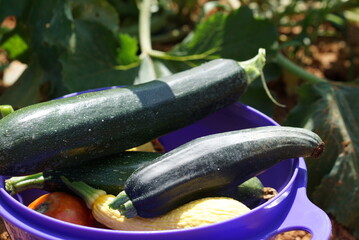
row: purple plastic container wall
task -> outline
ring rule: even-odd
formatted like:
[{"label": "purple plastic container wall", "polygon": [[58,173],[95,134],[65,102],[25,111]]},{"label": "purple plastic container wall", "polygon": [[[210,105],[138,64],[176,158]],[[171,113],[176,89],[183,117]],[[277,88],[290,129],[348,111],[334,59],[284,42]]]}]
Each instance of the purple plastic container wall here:
[{"label": "purple plastic container wall", "polygon": [[[278,190],[278,196],[261,205],[244,215],[221,223],[185,230],[179,230],[152,232],[135,232],[85,227],[64,222],[46,216],[29,209],[25,206],[44,192],[39,190],[28,190],[13,197],[4,190],[4,184],[5,176],[0,177],[0,214],[4,220],[7,229],[12,239],[21,240],[36,240],[43,239],[50,240],[69,239],[105,240],[110,239],[135,240],[189,240],[198,240],[202,239],[211,240],[220,238],[224,240],[252,240],[269,239],[282,231],[299,230],[304,230],[312,233],[312,240],[324,240],[329,239],[331,231],[331,223],[326,213],[309,201],[306,194],[307,174],[305,163],[303,158],[289,159],[274,166],[259,176],[265,186],[269,186]],[[198,137],[220,132],[254,127],[278,124],[262,113],[248,106],[239,103],[235,103],[222,110],[215,113],[191,125],[161,137],[160,141],[164,146],[166,150],[170,150],[186,142]],[[64,96],[69,97],[79,93]]]}]

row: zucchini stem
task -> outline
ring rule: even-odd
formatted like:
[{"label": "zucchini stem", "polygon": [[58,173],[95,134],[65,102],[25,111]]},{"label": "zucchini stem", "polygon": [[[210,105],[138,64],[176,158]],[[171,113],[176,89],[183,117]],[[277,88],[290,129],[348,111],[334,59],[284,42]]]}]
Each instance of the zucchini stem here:
[{"label": "zucchini stem", "polygon": [[2,118],[3,118],[13,112],[14,112],[14,110],[12,106],[10,105],[0,105],[1,117]]},{"label": "zucchini stem", "polygon": [[5,189],[11,194],[9,195],[13,195],[24,190],[32,188],[33,189],[43,189],[44,183],[45,182],[44,178],[43,173],[37,173],[30,175],[26,176],[12,177],[6,180],[5,181]]},{"label": "zucchini stem", "polygon": [[131,201],[125,191],[121,191],[113,200],[109,205],[110,208],[118,210],[122,214],[129,218],[137,216],[137,212]]},{"label": "zucchini stem", "polygon": [[237,63],[245,70],[247,77],[248,85],[252,83],[256,78],[260,77],[264,67],[266,63],[266,53],[265,49],[261,48],[258,50],[258,54],[254,57],[248,60],[239,62]]},{"label": "zucchini stem", "polygon": [[61,178],[65,185],[76,194],[84,200],[86,204],[89,209],[92,209],[94,203],[97,198],[103,195],[104,195],[108,194],[103,190],[99,189],[96,189],[81,181],[76,181],[72,182],[62,175]]},{"label": "zucchini stem", "polygon": [[287,106],[280,103],[274,98],[270,92],[270,91],[266,83],[265,77],[263,72],[261,72],[261,81],[265,91],[267,95],[274,104],[280,107],[285,107]]},{"label": "zucchini stem", "polygon": [[115,198],[111,203],[109,206],[111,207],[109,208],[117,209],[121,207],[121,205],[130,200],[126,193],[124,192],[126,191],[121,191]]},{"label": "zucchini stem", "polygon": [[280,107],[285,107],[285,105],[281,104],[275,100],[275,99],[270,92],[270,91],[265,80],[264,74],[263,71],[266,61],[266,54],[265,49],[261,48],[260,48],[257,55],[251,59],[245,61],[239,62],[238,62],[241,67],[245,70],[247,77],[248,85],[250,85],[253,81],[259,77],[261,78],[261,81],[264,89],[267,95],[271,101],[275,104]]}]

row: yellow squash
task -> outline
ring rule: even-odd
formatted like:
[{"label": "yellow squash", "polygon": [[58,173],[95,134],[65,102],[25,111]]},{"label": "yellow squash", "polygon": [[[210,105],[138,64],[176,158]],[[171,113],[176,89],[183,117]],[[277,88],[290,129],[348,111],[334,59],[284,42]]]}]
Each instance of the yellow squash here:
[{"label": "yellow squash", "polygon": [[221,197],[202,198],[188,203],[159,217],[153,218],[140,218],[142,217],[127,218],[118,211],[108,207],[109,203],[114,199],[114,195],[102,195],[96,199],[92,207],[92,212],[95,219],[99,222],[112,229],[134,231],[152,231],[178,229],[197,227],[216,223],[236,217],[246,213],[250,211],[250,209],[238,201],[231,198]]},{"label": "yellow squash", "polygon": [[139,217],[127,218],[118,211],[110,208],[109,205],[116,196],[108,194],[104,191],[99,189],[96,189],[81,181],[70,182],[67,178],[62,177],[63,182],[74,192],[84,200],[89,208],[92,209],[92,213],[95,219],[100,223],[112,229],[134,231],[154,231],[189,228],[202,226],[220,222],[242,215],[250,211],[250,209],[242,203],[234,199],[226,197],[209,197],[196,200],[183,205],[165,214],[155,218],[145,218]]}]

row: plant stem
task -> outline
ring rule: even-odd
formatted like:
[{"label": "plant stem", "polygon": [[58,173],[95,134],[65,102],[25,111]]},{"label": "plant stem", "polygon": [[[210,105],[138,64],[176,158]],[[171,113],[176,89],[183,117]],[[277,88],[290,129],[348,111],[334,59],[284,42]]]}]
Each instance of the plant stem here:
[{"label": "plant stem", "polygon": [[139,33],[140,45],[142,53],[143,54],[150,54],[148,53],[152,52],[151,37],[150,22],[151,24],[151,0],[143,0],[140,6],[139,21]]},{"label": "plant stem", "polygon": [[13,195],[27,189],[43,189],[45,179],[44,178],[43,173],[38,173],[34,174],[25,176],[12,177],[6,180],[5,181],[5,187],[8,192],[12,195]]},{"label": "plant stem", "polygon": [[122,191],[115,197],[109,205],[110,208],[113,209],[119,210],[120,212],[128,218],[134,217],[137,216],[137,212],[131,201],[125,192],[126,191]]},{"label": "plant stem", "polygon": [[104,190],[98,189],[96,189],[81,181],[74,181],[72,182],[65,177],[63,175],[61,178],[65,185],[76,194],[84,200],[88,208],[92,209],[92,207],[96,199],[101,196],[107,194]]},{"label": "plant stem", "polygon": [[239,65],[245,70],[247,77],[248,85],[250,85],[253,81],[259,77],[261,77],[262,84],[267,95],[274,104],[281,107],[285,107],[285,105],[281,104],[275,100],[275,99],[271,94],[266,83],[263,71],[266,61],[266,53],[265,49],[260,48],[257,55],[251,59],[245,61],[239,62]]},{"label": "plant stem", "polygon": [[258,50],[258,54],[254,57],[248,60],[239,62],[237,63],[245,70],[247,77],[248,85],[252,83],[257,77],[261,76],[261,72],[263,72],[263,69],[266,63],[266,53],[265,49],[262,49],[262,48]]},{"label": "plant stem", "polygon": [[275,59],[278,64],[282,67],[286,69],[295,75],[306,81],[306,82],[316,84],[316,83],[327,82],[328,80],[318,77],[311,73],[307,71],[298,65],[291,61],[287,58],[281,53],[279,52],[276,57]]},{"label": "plant stem", "polygon": [[150,53],[151,56],[154,57],[161,59],[175,61],[181,61],[181,62],[197,60],[210,60],[218,58],[219,57],[213,56],[210,55],[214,53],[219,50],[215,48],[213,49],[211,49],[203,53],[199,54],[188,55],[184,56],[180,56],[170,55],[164,52],[155,50],[152,50]]}]

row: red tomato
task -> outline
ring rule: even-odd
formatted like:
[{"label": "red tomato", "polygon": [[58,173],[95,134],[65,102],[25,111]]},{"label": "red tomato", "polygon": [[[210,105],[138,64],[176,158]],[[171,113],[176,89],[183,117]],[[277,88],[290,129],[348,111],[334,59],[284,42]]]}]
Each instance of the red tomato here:
[{"label": "red tomato", "polygon": [[36,211],[44,214],[51,217],[64,221],[76,224],[87,226],[94,226],[94,219],[90,209],[88,209],[84,201],[78,197],[62,192],[53,192],[41,196],[28,205],[28,207]]}]

